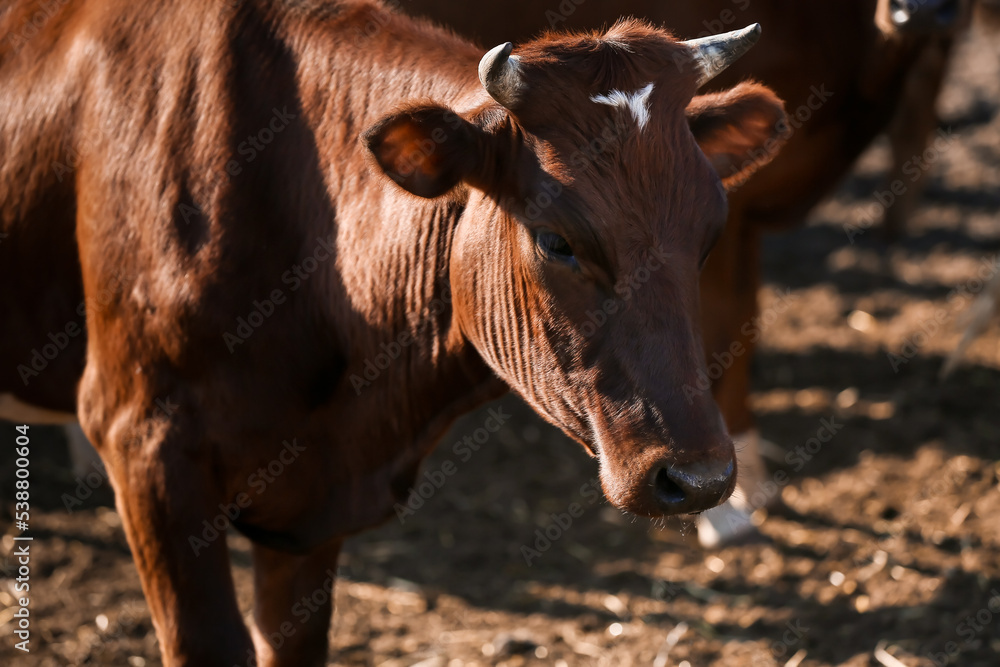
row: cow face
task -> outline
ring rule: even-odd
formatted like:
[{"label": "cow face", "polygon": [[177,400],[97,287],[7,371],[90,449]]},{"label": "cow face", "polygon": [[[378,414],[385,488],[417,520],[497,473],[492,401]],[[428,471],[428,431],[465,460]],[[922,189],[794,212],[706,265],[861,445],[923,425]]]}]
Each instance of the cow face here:
[{"label": "cow face", "polygon": [[604,490],[616,507],[653,516],[706,510],[725,500],[736,482],[734,448],[709,390],[698,326],[698,274],[728,215],[724,187],[740,181],[772,155],[780,142],[784,116],[781,102],[762,86],[747,83],[725,92],[695,97],[697,86],[755,37],[755,31],[684,44],[642,23],[626,22],[601,35],[548,36],[512,52],[509,44],[496,48],[483,59],[479,75],[491,98],[466,113],[431,104],[405,108],[378,123],[364,136],[379,166],[404,189],[426,198],[452,192],[466,203],[453,239],[450,273],[457,328],[502,378],[540,413],[600,457]]}]

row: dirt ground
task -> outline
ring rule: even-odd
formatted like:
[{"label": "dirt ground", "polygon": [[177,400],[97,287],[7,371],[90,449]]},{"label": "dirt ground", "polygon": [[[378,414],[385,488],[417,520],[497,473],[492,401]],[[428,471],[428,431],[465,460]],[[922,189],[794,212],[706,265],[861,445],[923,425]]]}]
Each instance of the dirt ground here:
[{"label": "dirt ground", "polygon": [[[458,470],[411,515],[350,540],[340,561],[330,664],[442,667],[501,665],[786,666],[1000,666],[1000,328],[996,325],[970,350],[970,362],[944,382],[937,378],[944,354],[957,343],[960,305],[979,288],[978,271],[997,272],[1000,227],[1000,42],[977,34],[962,46],[942,104],[944,124],[954,131],[931,168],[927,197],[901,243],[886,247],[874,229],[849,240],[847,230],[867,219],[889,155],[884,143],[873,147],[838,193],[799,231],[766,240],[763,348],[755,363],[753,399],[764,436],[778,445],[769,464],[791,480],[766,490],[777,501],[769,513],[757,513],[766,542],[708,553],[698,547],[690,521],[656,523],[624,516],[595,492],[596,464],[513,397],[497,405],[512,417],[466,462],[452,445],[485,424],[486,411],[463,418],[424,468]],[[60,496],[78,493],[59,430],[34,429],[33,493],[32,653],[26,656],[13,647],[13,447],[0,443],[2,578],[0,582],[0,665],[159,665],[157,646],[136,573],[107,488],[99,489],[68,513]],[[250,609],[249,543],[231,535],[236,582],[244,609]],[[816,436],[831,421],[837,434],[823,444]],[[13,444],[14,431],[5,425],[0,436]]]}]

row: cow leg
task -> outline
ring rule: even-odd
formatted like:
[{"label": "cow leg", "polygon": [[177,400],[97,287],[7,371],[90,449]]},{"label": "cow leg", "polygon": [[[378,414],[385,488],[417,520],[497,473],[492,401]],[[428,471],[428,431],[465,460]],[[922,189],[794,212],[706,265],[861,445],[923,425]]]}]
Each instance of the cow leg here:
[{"label": "cow leg", "polygon": [[755,539],[759,533],[751,520],[752,513],[757,509],[766,506],[776,498],[777,487],[766,483],[767,468],[760,453],[761,438],[756,428],[740,434],[735,434],[733,438],[737,456],[739,471],[737,487],[732,497],[725,504],[700,514],[697,524],[699,543],[706,548],[714,548],[741,541]]},{"label": "cow leg", "polygon": [[141,580],[166,666],[233,666],[253,665],[252,641],[237,606],[225,535],[208,533],[203,521],[212,524],[222,502],[205,447],[190,447],[190,439],[168,431],[169,427],[161,421],[144,423],[130,432],[143,436],[113,436],[104,441],[93,428],[85,428],[104,458],[116,497],[116,502]]},{"label": "cow leg", "polygon": [[260,667],[273,667],[325,665],[328,651],[328,635],[333,609],[333,592],[341,540],[333,540],[303,556],[276,551],[260,545],[254,545],[253,552],[255,591],[254,627],[253,634]]},{"label": "cow leg", "polygon": [[706,265],[701,282],[702,321],[708,368],[722,373],[712,386],[713,395],[733,436],[738,462],[738,484],[732,498],[722,505],[699,515],[697,523],[699,542],[707,549],[757,537],[758,532],[749,518],[755,508],[750,506],[749,500],[767,471],[759,452],[759,438],[748,402],[750,390],[750,366],[761,329],[755,320],[759,280],[759,234],[733,211],[723,234]]},{"label": "cow leg", "polygon": [[753,428],[754,420],[748,404],[750,385],[750,365],[761,328],[755,320],[758,308],[760,233],[734,209],[730,213],[727,225],[706,263],[700,283],[701,320],[707,367],[713,381],[711,390],[731,434],[741,433]]},{"label": "cow leg", "polygon": [[[884,216],[884,232],[888,240],[897,240],[906,230],[906,223],[912,215],[923,193],[927,174],[931,166],[924,159],[924,153],[939,122],[936,110],[936,101],[939,95],[947,69],[951,38],[939,38],[922,51],[907,78],[897,111],[887,130],[893,157],[893,163],[888,176],[887,191],[891,191],[896,200],[886,208]],[[939,139],[934,154],[939,155],[942,150],[947,148],[947,143]]]}]

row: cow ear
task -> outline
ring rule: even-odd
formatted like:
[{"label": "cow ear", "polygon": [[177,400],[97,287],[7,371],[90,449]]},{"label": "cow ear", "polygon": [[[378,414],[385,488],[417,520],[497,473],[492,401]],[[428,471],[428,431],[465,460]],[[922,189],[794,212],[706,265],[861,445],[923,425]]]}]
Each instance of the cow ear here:
[{"label": "cow ear", "polygon": [[700,146],[718,173],[726,189],[732,189],[742,183],[757,170],[771,161],[790,134],[783,103],[770,89],[755,83],[742,83],[729,90],[695,97],[685,110],[691,130]]},{"label": "cow ear", "polygon": [[380,169],[391,179],[410,193],[425,198],[435,198],[446,193],[471,174],[478,162],[476,150],[479,129],[449,109],[434,104],[403,109],[384,118],[362,134],[362,138]]}]

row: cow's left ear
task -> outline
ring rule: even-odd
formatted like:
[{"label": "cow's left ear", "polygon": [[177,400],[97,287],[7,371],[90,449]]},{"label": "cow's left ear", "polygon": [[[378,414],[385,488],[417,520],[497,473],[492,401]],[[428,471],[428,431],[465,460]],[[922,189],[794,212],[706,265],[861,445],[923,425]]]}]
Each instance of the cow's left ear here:
[{"label": "cow's left ear", "polygon": [[443,195],[472,173],[478,163],[479,129],[448,108],[436,105],[424,105],[402,109],[384,118],[362,134],[362,139],[370,150],[379,168],[391,179],[410,193],[426,198],[433,198]]},{"label": "cow's left ear", "polygon": [[728,189],[734,188],[763,166],[772,160],[790,134],[783,103],[770,89],[755,83],[742,83],[729,90],[695,97],[686,109],[688,121],[695,138]]}]

